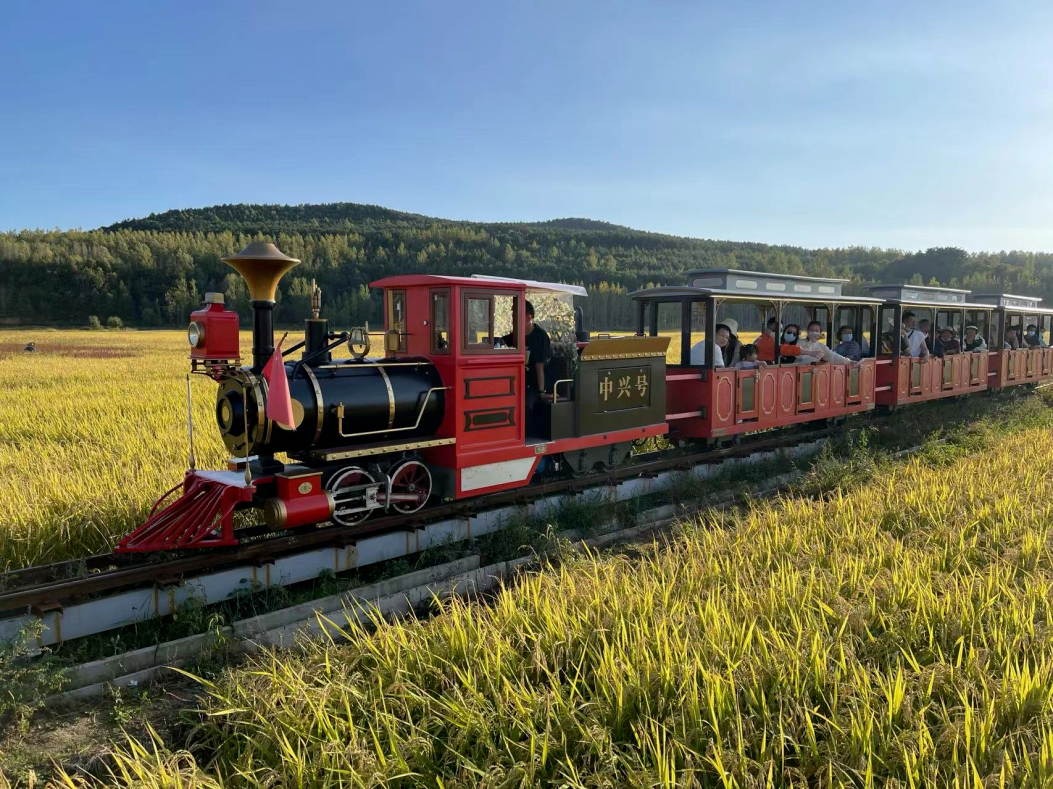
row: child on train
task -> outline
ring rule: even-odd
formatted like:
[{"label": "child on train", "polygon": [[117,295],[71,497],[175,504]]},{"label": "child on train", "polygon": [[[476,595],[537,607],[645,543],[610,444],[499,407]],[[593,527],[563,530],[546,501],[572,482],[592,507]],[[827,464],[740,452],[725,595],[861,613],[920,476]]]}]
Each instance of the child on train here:
[{"label": "child on train", "polygon": [[759,360],[759,350],[757,345],[753,344],[747,344],[741,347],[740,360],[734,365],[735,369],[742,370],[756,369],[767,367],[767,362]]}]

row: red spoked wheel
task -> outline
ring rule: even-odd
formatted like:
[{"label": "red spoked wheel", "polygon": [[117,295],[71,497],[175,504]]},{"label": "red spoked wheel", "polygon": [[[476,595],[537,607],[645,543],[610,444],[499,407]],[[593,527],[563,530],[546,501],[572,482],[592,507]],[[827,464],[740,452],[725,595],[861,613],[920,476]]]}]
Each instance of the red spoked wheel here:
[{"label": "red spoked wheel", "polygon": [[398,512],[404,514],[416,512],[426,504],[431,494],[432,488],[432,479],[430,473],[425,465],[417,461],[411,460],[400,465],[390,474],[391,484],[388,500],[390,506]]},{"label": "red spoked wheel", "polygon": [[[336,505],[332,519],[336,523],[345,526],[351,526],[362,522],[370,516],[371,510],[365,510],[341,513],[341,492],[357,486],[375,482],[374,478],[365,470],[355,465],[342,470],[328,482],[327,488],[336,500]],[[345,509],[349,505],[343,504]]]}]

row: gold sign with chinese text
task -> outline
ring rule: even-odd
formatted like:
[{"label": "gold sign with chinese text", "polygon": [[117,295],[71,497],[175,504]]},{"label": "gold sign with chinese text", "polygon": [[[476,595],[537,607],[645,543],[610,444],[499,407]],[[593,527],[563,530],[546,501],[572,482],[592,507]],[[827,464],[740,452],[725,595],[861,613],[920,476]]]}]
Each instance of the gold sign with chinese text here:
[{"label": "gold sign with chinese text", "polygon": [[650,369],[646,367],[635,367],[604,370],[598,371],[598,404],[602,412],[616,411],[650,406]]}]

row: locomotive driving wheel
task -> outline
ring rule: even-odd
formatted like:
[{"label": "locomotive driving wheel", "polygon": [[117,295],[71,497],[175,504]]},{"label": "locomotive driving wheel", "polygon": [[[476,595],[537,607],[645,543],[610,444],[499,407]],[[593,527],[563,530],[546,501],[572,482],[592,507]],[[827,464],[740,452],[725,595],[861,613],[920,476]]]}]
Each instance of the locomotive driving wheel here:
[{"label": "locomotive driving wheel", "polygon": [[408,514],[418,511],[426,504],[431,494],[432,486],[432,480],[431,475],[426,466],[418,461],[410,460],[403,463],[390,473],[391,485],[388,499],[390,506],[398,512],[404,514]]},{"label": "locomotive driving wheel", "polygon": [[346,509],[354,502],[346,502],[341,504],[341,493],[357,486],[369,484],[375,482],[374,478],[365,470],[356,466],[352,466],[339,471],[327,484],[327,489],[337,500],[332,520],[342,526],[351,526],[365,521],[370,515],[373,510],[367,509],[357,512],[341,513],[342,506]]}]

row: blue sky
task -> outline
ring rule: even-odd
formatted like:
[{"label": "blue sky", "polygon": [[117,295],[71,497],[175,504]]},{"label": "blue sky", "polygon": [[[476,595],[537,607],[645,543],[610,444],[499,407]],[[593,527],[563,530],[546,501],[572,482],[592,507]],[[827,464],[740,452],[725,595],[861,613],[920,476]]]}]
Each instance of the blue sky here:
[{"label": "blue sky", "polygon": [[1053,3],[904,3],[476,2],[137,2],[7,4],[0,60],[0,229],[93,227],[155,211],[236,202],[364,202],[454,219],[527,220],[581,215],[677,235],[821,246],[856,244],[916,248],[948,244],[974,249],[1053,249]]}]

